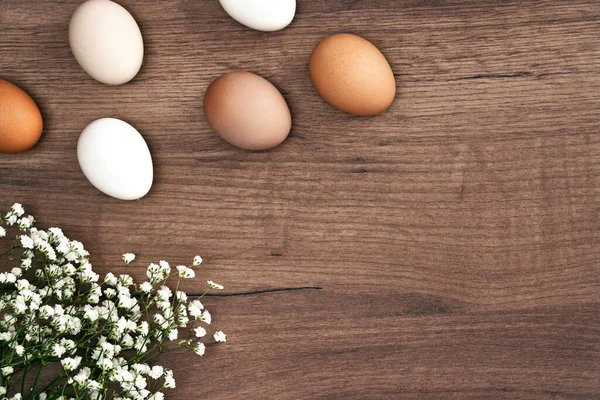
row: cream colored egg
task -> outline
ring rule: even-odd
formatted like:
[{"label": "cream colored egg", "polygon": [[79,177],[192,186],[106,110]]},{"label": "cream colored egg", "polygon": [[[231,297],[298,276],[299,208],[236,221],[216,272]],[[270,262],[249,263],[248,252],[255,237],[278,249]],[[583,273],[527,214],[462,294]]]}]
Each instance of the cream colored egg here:
[{"label": "cream colored egg", "polygon": [[140,69],[143,61],[144,47],[141,32],[135,20],[129,12],[119,4],[109,0],[88,0],[81,4],[72,16],[69,27],[69,40],[74,57],[82,68],[93,78],[100,82],[111,85],[119,85],[127,82],[134,78]]}]

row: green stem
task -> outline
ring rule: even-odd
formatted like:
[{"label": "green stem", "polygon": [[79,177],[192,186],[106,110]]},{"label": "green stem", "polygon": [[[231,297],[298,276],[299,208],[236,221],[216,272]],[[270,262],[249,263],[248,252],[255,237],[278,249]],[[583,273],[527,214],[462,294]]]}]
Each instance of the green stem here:
[{"label": "green stem", "polygon": [[55,379],[54,379],[38,392],[34,394],[33,398],[35,399],[43,392],[44,392],[60,379],[62,378],[62,369],[61,371]]},{"label": "green stem", "polygon": [[8,250],[2,253],[0,253],[0,257],[1,257],[7,254],[11,251],[13,250],[11,249]]},{"label": "green stem", "polygon": [[41,372],[43,368],[43,363],[40,363],[33,385],[30,391],[33,393],[35,393],[35,388],[36,390],[37,383],[41,374]]},{"label": "green stem", "polygon": [[27,365],[24,369],[21,381],[21,394],[23,398],[24,396],[24,390],[25,380],[28,373],[28,372],[32,370],[27,368],[29,367]]}]

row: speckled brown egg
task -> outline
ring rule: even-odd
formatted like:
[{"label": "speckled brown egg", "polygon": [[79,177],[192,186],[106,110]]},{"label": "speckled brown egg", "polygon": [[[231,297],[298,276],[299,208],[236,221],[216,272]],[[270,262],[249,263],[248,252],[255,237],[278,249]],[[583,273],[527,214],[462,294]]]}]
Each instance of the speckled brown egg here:
[{"label": "speckled brown egg", "polygon": [[25,151],[30,149],[37,143],[41,136],[43,128],[43,123],[41,114],[37,106],[28,94],[18,87],[7,81],[0,79],[0,153],[15,153]]},{"label": "speckled brown egg", "polygon": [[277,88],[264,78],[249,72],[233,72],[221,76],[210,84],[204,96],[204,114],[210,126],[221,138],[237,147],[248,150],[265,150],[275,147],[285,140],[291,129],[291,113],[285,100]]},{"label": "speckled brown egg", "polygon": [[370,116],[378,114],[389,108],[393,101],[396,93],[396,84],[393,72],[385,57],[372,43],[361,37],[351,34],[336,34],[321,41],[315,49],[311,57],[309,69],[312,81],[319,94],[331,105],[347,113],[362,116]]}]

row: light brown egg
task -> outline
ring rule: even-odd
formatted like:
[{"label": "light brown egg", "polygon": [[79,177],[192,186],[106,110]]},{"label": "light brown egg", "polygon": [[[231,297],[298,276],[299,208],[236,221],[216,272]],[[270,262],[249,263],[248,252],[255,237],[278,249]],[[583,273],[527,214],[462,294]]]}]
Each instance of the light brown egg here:
[{"label": "light brown egg", "polygon": [[0,79],[0,153],[15,153],[25,151],[33,147],[39,141],[43,128],[43,123],[41,114],[37,106],[28,94],[18,87],[7,81]]},{"label": "light brown egg", "polygon": [[204,114],[210,126],[223,139],[233,145],[248,150],[265,150],[275,147],[285,140],[291,129],[291,113],[285,100],[277,88],[265,79],[255,74],[247,72],[233,72],[224,75],[213,81],[206,91],[204,98]]},{"label": "light brown egg", "polygon": [[385,111],[393,102],[396,92],[396,83],[392,69],[383,55],[372,43],[358,36],[351,34],[336,34],[321,41],[315,49],[311,57],[309,69],[312,81],[319,94],[331,105],[347,113],[362,116],[371,116]]}]

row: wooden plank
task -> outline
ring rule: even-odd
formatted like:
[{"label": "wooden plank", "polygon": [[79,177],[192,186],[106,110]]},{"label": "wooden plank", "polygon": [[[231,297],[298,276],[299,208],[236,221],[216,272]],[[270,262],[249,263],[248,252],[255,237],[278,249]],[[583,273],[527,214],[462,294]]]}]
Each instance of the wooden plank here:
[{"label": "wooden plank", "polygon": [[[289,29],[269,34],[251,31],[232,21],[215,1],[121,0],[141,25],[146,47],[144,67],[134,81],[118,88],[101,85],[85,75],[71,55],[67,38],[68,20],[79,1],[0,0],[0,76],[25,88],[40,105],[46,125],[43,139],[30,153],[0,156],[0,208],[20,200],[45,226],[58,225],[87,246],[98,271],[119,270],[121,253],[137,252],[139,261],[128,270],[140,277],[146,263],[163,258],[181,264],[198,253],[206,259],[205,274],[186,289],[198,292],[205,277],[225,284],[227,293],[310,286],[323,288],[208,299],[218,327],[228,332],[228,345],[210,349],[203,360],[182,351],[165,356],[179,374],[178,389],[169,398],[193,399],[201,393],[212,399],[385,398],[591,399],[600,397],[599,261],[600,129],[600,3],[594,0],[457,1],[300,1],[297,17]],[[318,97],[309,80],[307,63],[312,50],[323,36],[344,30],[369,38],[388,58],[396,74],[400,93],[390,111],[375,118],[354,118],[332,109]],[[255,153],[234,149],[211,132],[202,114],[202,95],[211,80],[230,70],[250,70],[268,78],[282,91],[295,117],[290,138],[273,151]],[[137,128],[149,143],[155,163],[155,183],[149,196],[137,202],[119,202],[98,192],[87,182],[76,163],[77,136],[91,120],[109,116],[125,119]]]}]

